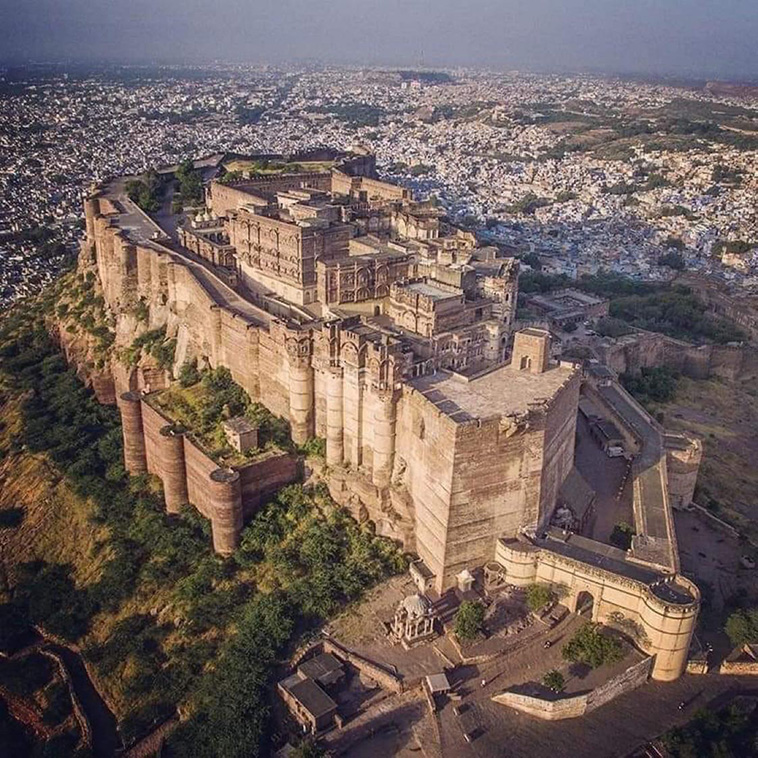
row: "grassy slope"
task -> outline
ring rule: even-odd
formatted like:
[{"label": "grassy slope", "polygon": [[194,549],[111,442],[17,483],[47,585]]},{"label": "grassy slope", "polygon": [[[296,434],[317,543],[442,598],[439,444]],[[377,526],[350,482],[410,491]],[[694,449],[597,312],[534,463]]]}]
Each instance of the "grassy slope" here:
[{"label": "grassy slope", "polygon": [[[83,585],[96,581],[108,552],[97,547],[107,538],[107,528],[91,523],[93,508],[90,502],[76,494],[45,455],[22,451],[5,456],[0,466],[0,510],[23,507],[24,519],[17,528],[0,530],[0,563],[5,573],[13,584],[14,567],[27,561],[43,560],[72,565],[77,583]],[[9,449],[11,437],[19,434],[22,420],[20,408],[21,396],[9,397],[0,408],[0,447],[5,450]]]},{"label": "grassy slope", "polygon": [[[39,624],[68,622],[63,626],[93,666],[93,677],[119,720],[127,742],[148,730],[153,719],[179,705],[194,717],[184,724],[176,741],[176,755],[215,755],[217,742],[229,741],[228,755],[256,756],[270,733],[266,692],[276,659],[304,632],[362,594],[362,590],[403,565],[395,548],[345,516],[325,495],[291,486],[246,529],[240,551],[226,562],[212,555],[207,522],[191,511],[179,518],[165,517],[158,482],[143,477],[129,480],[123,474],[119,428],[113,410],[103,410],[65,368],[48,340],[36,336],[31,343],[16,339],[39,320],[40,308],[32,304],[29,317],[8,320],[2,342],[0,432],[1,509],[23,509],[21,524],[0,530],[3,568],[13,592],[0,595],[0,602],[11,600]],[[74,586],[50,584],[44,570],[70,567]],[[29,561],[45,561],[45,569],[21,569]],[[24,446],[31,438],[37,453]]]},{"label": "grassy slope", "polygon": [[732,522],[754,539],[758,539],[758,434],[758,393],[756,380],[753,376],[743,378],[734,383],[717,380],[700,381],[684,378],[680,380],[674,401],[658,407],[665,413],[665,426],[669,429],[689,432],[703,439],[704,455],[699,477],[696,499],[701,505],[717,504],[717,513]]}]

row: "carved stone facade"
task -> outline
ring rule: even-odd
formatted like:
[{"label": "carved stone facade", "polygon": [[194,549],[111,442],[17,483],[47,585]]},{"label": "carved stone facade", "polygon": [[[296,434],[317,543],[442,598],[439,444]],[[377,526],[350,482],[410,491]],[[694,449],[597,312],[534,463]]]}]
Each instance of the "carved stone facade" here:
[{"label": "carved stone facade", "polygon": [[242,277],[266,285],[277,294],[300,305],[316,302],[316,260],[326,261],[346,256],[351,232],[350,227],[344,224],[308,225],[292,223],[281,219],[262,215],[245,208],[229,212],[227,227],[230,241],[236,250]]}]

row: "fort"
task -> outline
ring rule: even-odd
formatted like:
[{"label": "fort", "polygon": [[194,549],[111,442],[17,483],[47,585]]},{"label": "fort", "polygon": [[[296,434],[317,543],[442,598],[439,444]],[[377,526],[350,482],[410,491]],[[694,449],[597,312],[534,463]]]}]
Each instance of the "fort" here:
[{"label": "fort", "polygon": [[[699,462],[697,442],[679,437],[674,442],[618,384],[612,370],[584,371],[576,364],[554,360],[550,333],[535,327],[512,333],[518,286],[518,261],[490,247],[479,247],[473,234],[453,226],[433,203],[415,201],[409,190],[378,180],[373,155],[330,152],[333,167],[317,172],[251,175],[230,181],[219,172],[206,176],[206,208],[188,215],[177,230],[146,215],[126,195],[124,177],[93,187],[85,201],[87,234],[79,264],[96,270],[106,303],[115,317],[116,347],[130,345],[138,333],[161,328],[176,343],[172,367],[166,371],[144,361],[130,367],[115,359],[111,363],[113,391],[122,413],[126,468],[133,473],[151,472],[162,478],[169,513],[190,502],[212,521],[214,549],[225,554],[235,549],[243,522],[271,492],[297,475],[294,455],[266,455],[240,467],[221,467],[157,410],[151,395],[169,385],[189,359],[211,368],[224,366],[252,399],[288,421],[295,445],[317,438],[325,440],[324,477],[334,500],[415,555],[425,591],[444,592],[484,566],[489,580],[519,585],[540,581],[567,586],[574,608],[591,597],[595,621],[622,615],[641,630],[639,645],[653,658],[652,677],[669,681],[683,673],[699,604],[698,587],[680,574],[670,503],[688,505]],[[551,526],[562,489],[573,472],[579,395],[587,396],[618,426],[633,454],[635,537],[627,552]]]}]

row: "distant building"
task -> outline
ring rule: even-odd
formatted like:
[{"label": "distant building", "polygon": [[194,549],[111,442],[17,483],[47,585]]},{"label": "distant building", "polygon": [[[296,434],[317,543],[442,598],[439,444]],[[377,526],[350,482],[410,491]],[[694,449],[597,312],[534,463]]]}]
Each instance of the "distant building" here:
[{"label": "distant building", "polygon": [[585,320],[606,317],[609,312],[609,301],[591,294],[573,289],[566,289],[547,294],[530,295],[526,299],[527,305],[532,309],[537,311],[556,327],[561,328],[570,323],[576,324]]}]

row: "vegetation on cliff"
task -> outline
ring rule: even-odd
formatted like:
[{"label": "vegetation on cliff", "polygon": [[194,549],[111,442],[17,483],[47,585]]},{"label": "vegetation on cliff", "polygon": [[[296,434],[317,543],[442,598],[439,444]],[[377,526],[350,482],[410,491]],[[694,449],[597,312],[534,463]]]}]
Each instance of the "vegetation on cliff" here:
[{"label": "vegetation on cliff", "polygon": [[[224,367],[198,371],[196,364],[188,363],[180,369],[180,382],[152,396],[150,401],[176,423],[186,428],[192,437],[216,460],[227,465],[244,464],[251,456],[260,454],[261,450],[272,450],[293,449],[288,421],[275,416],[262,405],[253,402],[243,388],[234,382],[230,371]],[[223,420],[243,415],[257,425],[259,431],[258,448],[244,455],[237,452],[230,446],[223,429]]]},{"label": "vegetation on cliff", "polygon": [[105,366],[109,352],[115,338],[113,317],[108,310],[103,297],[96,288],[96,274],[92,271],[84,272],[69,272],[58,281],[54,290],[56,300],[55,315],[60,326],[69,335],[76,337],[82,335],[86,337],[91,349],[91,367],[101,371]]},{"label": "vegetation on cliff", "polygon": [[166,327],[162,326],[151,330],[146,331],[135,337],[130,346],[120,349],[119,358],[128,366],[136,366],[144,356],[152,356],[159,368],[170,369],[173,364],[176,345],[176,339],[166,337]]},{"label": "vegetation on cliff", "polygon": [[[396,547],[348,517],[321,489],[285,488],[243,531],[241,548],[228,560],[211,554],[209,524],[191,508],[178,517],[165,515],[158,483],[150,477],[129,478],[123,469],[120,425],[116,409],[100,406],[64,362],[43,326],[57,304],[49,297],[36,308],[20,307],[9,314],[0,330],[0,367],[6,412],[16,414],[1,431],[3,476],[24,468],[31,459],[42,463],[70,494],[68,500],[39,504],[19,487],[14,501],[0,500],[0,507],[24,510],[4,531],[7,591],[0,599],[0,618],[16,618],[16,625],[34,623],[81,646],[103,695],[117,715],[124,740],[129,743],[180,707],[188,717],[172,736],[170,751],[176,756],[255,756],[265,752],[270,742],[269,691],[274,664],[298,638],[376,582],[405,565]],[[231,391],[223,374],[210,374],[220,393]],[[77,532],[66,528],[67,519],[83,525]],[[37,533],[29,540],[32,509]]]}]

